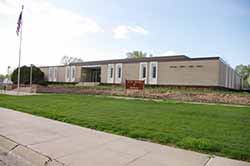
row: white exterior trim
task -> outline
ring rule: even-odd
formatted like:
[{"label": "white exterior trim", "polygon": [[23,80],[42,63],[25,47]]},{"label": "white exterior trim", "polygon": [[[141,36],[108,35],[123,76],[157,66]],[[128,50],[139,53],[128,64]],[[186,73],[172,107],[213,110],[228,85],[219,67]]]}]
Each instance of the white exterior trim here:
[{"label": "white exterior trim", "polygon": [[70,80],[70,66],[66,66],[65,69],[65,82],[69,82]]},{"label": "white exterior trim", "polygon": [[[114,64],[108,64],[107,77],[107,83],[114,83]],[[112,74],[111,73],[111,68],[112,70]],[[111,74],[112,76],[111,78]]]},{"label": "white exterior trim", "polygon": [[49,67],[48,72],[48,80],[49,82],[53,81],[53,67]]},{"label": "white exterior trim", "polygon": [[[147,66],[147,62],[142,62],[140,63],[139,76],[139,80],[144,80],[145,82],[146,85],[147,83],[147,77],[148,73],[147,75],[148,71]],[[143,76],[143,67],[146,67],[146,76],[144,79]]]},{"label": "white exterior trim", "polygon": [[[149,84],[157,84],[158,76],[158,62],[150,62],[149,67],[150,68],[149,73]],[[154,74],[156,74],[155,78],[153,78],[153,67],[156,67],[156,73]]]},{"label": "white exterior trim", "polygon": [[85,65],[80,67],[87,68],[97,68],[102,66],[100,65]]},{"label": "white exterior trim", "polygon": [[57,67],[54,67],[53,70],[53,81],[56,82],[57,80]]},{"label": "white exterior trim", "polygon": [[[116,66],[115,71],[115,83],[120,84],[122,81],[122,63],[117,64],[114,66]],[[120,78],[118,77],[119,75],[119,67],[121,69]]]},{"label": "white exterior trim", "polygon": [[229,88],[228,87],[228,65],[226,65],[226,69],[225,80],[225,87]]},{"label": "white exterior trim", "polygon": [[75,81],[76,73],[76,67],[75,66],[71,66],[70,69],[70,81],[73,82]]}]

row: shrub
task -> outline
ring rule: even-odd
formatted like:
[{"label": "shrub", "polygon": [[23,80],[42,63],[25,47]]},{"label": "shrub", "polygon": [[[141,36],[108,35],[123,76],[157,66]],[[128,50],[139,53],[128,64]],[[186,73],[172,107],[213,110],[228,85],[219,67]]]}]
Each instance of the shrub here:
[{"label": "shrub", "polygon": [[[38,68],[34,66],[32,68],[32,83],[39,84],[43,83],[45,82],[44,77],[44,73]],[[30,67],[24,66],[23,65],[20,69],[20,84],[29,84],[30,82]],[[12,74],[11,77],[12,82],[16,84],[17,84],[18,74],[18,68],[16,68]]]}]

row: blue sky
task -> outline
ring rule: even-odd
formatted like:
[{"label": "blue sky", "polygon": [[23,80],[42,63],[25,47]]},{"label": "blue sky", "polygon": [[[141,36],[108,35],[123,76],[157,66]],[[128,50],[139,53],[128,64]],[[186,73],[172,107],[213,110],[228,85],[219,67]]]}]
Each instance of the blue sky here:
[{"label": "blue sky", "polygon": [[[125,58],[126,52],[136,50],[142,50],[156,56],[176,54],[185,54],[192,57],[220,56],[234,67],[236,64],[250,64],[250,0],[209,0],[205,1],[195,0],[122,0],[74,0],[70,1],[66,0],[33,0],[31,6],[31,0],[23,0],[26,12],[24,19],[26,21],[24,25],[24,47],[22,64],[51,65],[59,64],[60,58],[64,55],[81,57],[84,61],[115,58]],[[14,4],[20,4],[20,1],[10,0],[5,0],[0,2],[0,9],[4,7],[4,1],[9,4],[5,11],[0,14],[5,20],[4,24],[5,28],[0,28],[0,32],[4,33],[7,39],[7,34],[10,33],[10,28],[15,29],[19,6]],[[17,63],[18,44],[17,39],[12,36],[15,41],[13,47],[13,42],[9,42],[10,45],[4,51],[0,49],[1,57],[4,55],[5,61],[0,61],[0,73],[5,72],[8,65],[15,67]],[[11,7],[14,9],[12,15],[10,13]],[[9,43],[2,42],[5,46]],[[37,8],[41,9],[37,13]],[[12,57],[8,61],[8,57]],[[25,24],[27,28],[25,31]]]}]

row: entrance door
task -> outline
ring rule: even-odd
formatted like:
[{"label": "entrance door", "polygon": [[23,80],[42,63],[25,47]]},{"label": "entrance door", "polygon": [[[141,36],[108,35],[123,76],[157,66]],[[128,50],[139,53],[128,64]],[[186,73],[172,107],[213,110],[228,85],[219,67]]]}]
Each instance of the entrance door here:
[{"label": "entrance door", "polygon": [[96,69],[94,70],[92,70],[91,75],[91,82],[100,82],[100,70]]},{"label": "entrance door", "polygon": [[101,78],[100,76],[101,72],[101,69],[96,67],[95,68],[91,68],[87,67],[89,68],[85,67],[87,68],[82,68],[81,81],[84,82],[100,82]]}]

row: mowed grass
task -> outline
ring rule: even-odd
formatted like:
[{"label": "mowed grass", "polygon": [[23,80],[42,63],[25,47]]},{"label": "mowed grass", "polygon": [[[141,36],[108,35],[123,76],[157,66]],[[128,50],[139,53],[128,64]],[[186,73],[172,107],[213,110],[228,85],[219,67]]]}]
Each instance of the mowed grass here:
[{"label": "mowed grass", "polygon": [[159,102],[151,101],[116,99],[107,97],[99,96],[71,95],[67,95],[45,94],[47,95],[29,96],[12,96],[0,95],[0,107],[4,107],[41,116],[66,122],[86,127],[139,139],[155,142],[168,145],[175,146],[196,151],[219,155],[241,160],[250,161],[250,107],[238,107],[215,105],[190,104],[165,101]]}]

